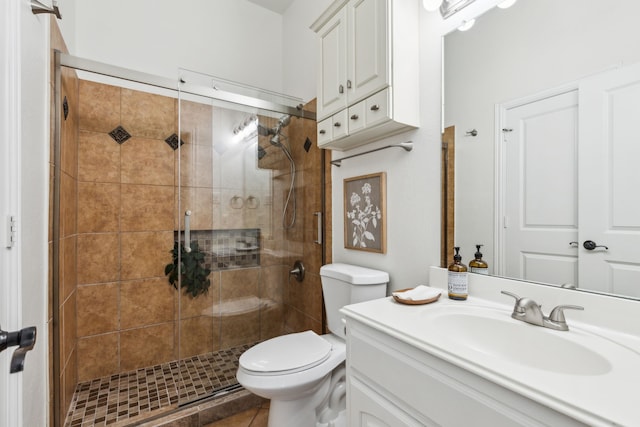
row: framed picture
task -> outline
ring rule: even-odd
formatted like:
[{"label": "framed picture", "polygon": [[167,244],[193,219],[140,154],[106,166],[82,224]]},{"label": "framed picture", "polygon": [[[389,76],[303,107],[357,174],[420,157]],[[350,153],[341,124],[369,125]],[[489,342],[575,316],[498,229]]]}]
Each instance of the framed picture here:
[{"label": "framed picture", "polygon": [[384,172],[344,179],[344,240],[345,248],[350,249],[381,253],[386,253],[386,176]]}]

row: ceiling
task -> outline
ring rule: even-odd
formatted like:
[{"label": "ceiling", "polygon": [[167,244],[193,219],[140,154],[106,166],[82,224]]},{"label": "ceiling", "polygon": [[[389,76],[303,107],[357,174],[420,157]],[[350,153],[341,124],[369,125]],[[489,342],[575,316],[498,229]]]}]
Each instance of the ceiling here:
[{"label": "ceiling", "polygon": [[279,14],[283,14],[293,2],[295,0],[248,0],[255,4],[265,8]]}]

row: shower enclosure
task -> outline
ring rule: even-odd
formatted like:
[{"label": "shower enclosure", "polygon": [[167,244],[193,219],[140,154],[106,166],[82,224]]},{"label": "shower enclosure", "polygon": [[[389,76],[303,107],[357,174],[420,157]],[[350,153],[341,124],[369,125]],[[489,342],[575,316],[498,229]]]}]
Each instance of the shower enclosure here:
[{"label": "shower enclosure", "polygon": [[[315,145],[314,104],[302,106],[299,100],[235,84],[192,71],[180,70],[180,83],[58,54],[54,90],[56,121],[52,166],[52,241],[53,345],[54,411],[58,425],[124,425],[204,399],[232,393],[239,388],[235,379],[238,355],[256,343],[287,332],[310,329],[323,333],[322,306],[319,268],[323,262],[322,231],[324,155]],[[307,264],[309,273],[302,284],[288,278],[290,269],[297,259]]]}]

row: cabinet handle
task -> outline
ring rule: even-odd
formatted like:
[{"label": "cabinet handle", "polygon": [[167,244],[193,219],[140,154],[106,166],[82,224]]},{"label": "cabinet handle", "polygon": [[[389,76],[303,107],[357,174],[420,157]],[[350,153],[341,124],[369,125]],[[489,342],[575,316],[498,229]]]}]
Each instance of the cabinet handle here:
[{"label": "cabinet handle", "polygon": [[334,124],[335,127],[340,127],[341,125],[341,123],[339,122],[337,122],[335,123]]},{"label": "cabinet handle", "polygon": [[356,114],[353,114],[350,118],[353,120],[356,120],[360,117]]},{"label": "cabinet handle", "polygon": [[380,109],[379,105],[377,104],[375,104],[370,107],[371,112],[372,111],[376,111]]},{"label": "cabinet handle", "polygon": [[319,134],[323,135],[327,132],[323,129],[321,129],[320,131],[319,129]]},{"label": "cabinet handle", "polygon": [[343,85],[339,85],[339,92],[340,94],[344,93],[344,87]]},{"label": "cabinet handle", "polygon": [[352,88],[352,84],[351,80],[347,80],[347,88],[350,89]]},{"label": "cabinet handle", "polygon": [[184,238],[185,240],[184,245],[184,249],[186,253],[190,253],[192,249],[191,250],[190,242],[191,244],[190,237],[190,217],[192,213],[190,210],[186,210],[184,216]]}]

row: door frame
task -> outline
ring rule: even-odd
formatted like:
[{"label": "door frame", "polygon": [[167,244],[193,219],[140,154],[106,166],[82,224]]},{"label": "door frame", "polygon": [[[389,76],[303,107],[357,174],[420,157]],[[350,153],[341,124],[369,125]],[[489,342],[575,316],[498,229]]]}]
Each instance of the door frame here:
[{"label": "door frame", "polygon": [[495,105],[495,115],[494,142],[495,152],[494,163],[495,167],[494,182],[494,212],[496,213],[494,217],[494,240],[493,244],[494,262],[494,274],[498,276],[505,276],[505,218],[506,208],[505,204],[506,176],[506,167],[505,163],[506,155],[506,148],[503,136],[503,132],[506,128],[506,116],[508,111],[522,106],[528,104],[552,97],[562,95],[566,93],[578,90],[579,85],[579,81],[574,81],[569,83],[549,89],[538,92],[527,96]]},{"label": "door frame", "polygon": [[[0,207],[0,264],[0,324],[3,329],[10,331],[20,329],[22,316],[21,272],[20,240],[11,248],[7,248],[9,236],[8,225],[10,215],[20,220],[21,162],[21,32],[20,26],[22,1],[17,0],[0,2],[0,13],[2,21],[1,39],[7,41],[0,46],[0,87],[5,96],[0,97],[0,137],[3,141],[0,145]],[[9,364],[14,348],[10,348],[0,355],[0,425],[15,426],[22,425],[22,374],[13,375],[9,374]]]}]

